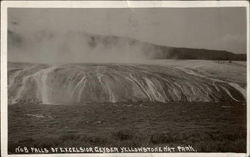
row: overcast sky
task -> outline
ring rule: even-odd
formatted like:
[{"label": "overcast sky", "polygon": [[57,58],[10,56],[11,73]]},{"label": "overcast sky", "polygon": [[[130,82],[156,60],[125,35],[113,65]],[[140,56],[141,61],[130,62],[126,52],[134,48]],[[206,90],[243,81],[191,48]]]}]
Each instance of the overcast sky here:
[{"label": "overcast sky", "polygon": [[8,28],[13,31],[25,37],[31,35],[35,32],[45,30],[61,33],[72,31],[83,31],[98,34],[113,35],[134,38],[140,40],[162,45],[181,47],[200,48],[226,50],[236,53],[246,53],[246,15],[245,8],[154,8],[140,9],[136,8],[122,9],[56,9],[23,9],[12,8],[8,10]]}]

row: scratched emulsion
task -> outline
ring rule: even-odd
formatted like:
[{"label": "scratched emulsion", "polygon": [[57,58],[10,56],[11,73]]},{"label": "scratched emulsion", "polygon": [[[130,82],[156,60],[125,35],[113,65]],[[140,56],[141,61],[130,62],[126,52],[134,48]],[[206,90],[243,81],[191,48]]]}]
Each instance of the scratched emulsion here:
[{"label": "scratched emulsion", "polygon": [[13,67],[8,69],[8,91],[10,104],[14,104],[21,100],[37,100],[41,103],[46,104],[68,104],[91,103],[95,102],[99,103],[110,102],[114,103],[119,102],[209,102],[232,101],[244,101],[245,99],[243,94],[238,89],[226,82],[214,79],[210,79],[186,70],[165,66],[148,65],[126,64],[70,64],[53,66],[38,64],[32,64],[28,65],[15,63]]}]

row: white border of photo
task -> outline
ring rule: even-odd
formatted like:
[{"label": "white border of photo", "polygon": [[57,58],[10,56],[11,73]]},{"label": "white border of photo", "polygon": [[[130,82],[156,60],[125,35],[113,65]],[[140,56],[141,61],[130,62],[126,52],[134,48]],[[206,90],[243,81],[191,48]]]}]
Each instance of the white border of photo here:
[{"label": "white border of photo", "polygon": [[[248,91],[249,92],[250,88],[248,84],[250,82],[249,77],[249,49],[250,45],[249,40],[249,2],[245,1],[2,1],[1,4],[1,155],[4,157],[10,156],[13,157],[22,157],[26,156],[47,157],[55,156],[59,157],[70,156],[100,156],[104,157],[106,156],[110,156],[143,157],[161,157],[166,156],[175,157],[179,156],[184,157],[198,157],[196,156],[208,157],[212,156],[217,157],[217,156],[226,157],[241,156],[243,157],[250,156],[250,133],[249,129],[250,121],[250,110],[249,103],[250,99]],[[11,7],[12,8],[149,8],[185,8],[208,7],[246,7],[247,14],[246,19],[247,17],[247,153],[116,153],[98,154],[94,153],[88,154],[46,154],[21,154],[17,155],[13,154],[9,155],[7,147],[8,145],[8,111],[7,78],[7,13],[7,9]]]}]

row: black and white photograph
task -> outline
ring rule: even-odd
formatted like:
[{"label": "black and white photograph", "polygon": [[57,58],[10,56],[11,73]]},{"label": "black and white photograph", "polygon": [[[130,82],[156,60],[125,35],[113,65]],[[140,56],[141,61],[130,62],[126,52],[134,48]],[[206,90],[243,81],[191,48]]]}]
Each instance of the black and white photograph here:
[{"label": "black and white photograph", "polygon": [[54,7],[11,7],[7,8],[7,97],[7,144],[6,148],[9,155],[20,154],[58,154],[67,153],[71,154],[104,153],[247,153],[247,52],[249,44],[247,40],[247,7],[225,7],[221,6],[215,7],[122,7],[73,8],[69,7]]}]

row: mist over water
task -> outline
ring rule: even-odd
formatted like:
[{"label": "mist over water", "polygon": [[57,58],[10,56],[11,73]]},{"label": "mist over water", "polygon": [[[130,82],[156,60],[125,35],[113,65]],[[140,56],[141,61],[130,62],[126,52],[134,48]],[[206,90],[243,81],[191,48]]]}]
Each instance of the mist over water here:
[{"label": "mist over water", "polygon": [[[123,37],[98,35],[80,31],[69,31],[65,32],[45,30],[35,32],[25,35],[9,30],[8,47],[8,59],[10,68],[8,70],[8,83],[9,103],[14,104],[23,101],[35,101],[44,104],[74,104],[91,103],[95,102],[99,103],[110,102],[108,103],[131,102],[208,102],[231,101],[244,101],[245,99],[239,90],[227,83],[203,78],[183,71],[174,67],[133,64],[141,60],[164,59],[169,58],[173,59],[181,57],[189,56],[193,49],[186,52],[186,49],[178,51],[172,47],[162,46]],[[194,57],[205,56],[205,59],[211,51],[204,53],[207,55],[200,55],[199,50],[194,53]],[[224,53],[232,54],[228,52],[220,52],[219,57]],[[16,62],[24,62],[23,65]],[[211,54],[216,54],[213,50]]]},{"label": "mist over water", "polygon": [[246,54],[235,54],[231,52],[222,50],[216,50],[175,47],[159,45],[126,37],[88,33],[83,31],[53,31],[49,30],[41,30],[26,34],[16,32],[9,30],[8,33],[8,61],[19,62],[43,63],[57,65],[57,64],[74,63],[124,63],[135,63],[142,60],[146,61],[154,59],[187,59],[210,60],[235,60],[246,61]]},{"label": "mist over water", "polygon": [[28,36],[23,36],[14,32],[9,33],[9,39],[8,43],[9,51],[9,61],[33,62],[35,63],[61,64],[65,63],[100,62],[129,62],[139,60],[143,60],[153,58],[157,55],[157,50],[154,45],[147,43],[140,42],[134,39],[113,36],[109,36],[97,35],[84,32],[72,32],[74,31],[66,32],[39,31],[35,33]]}]

